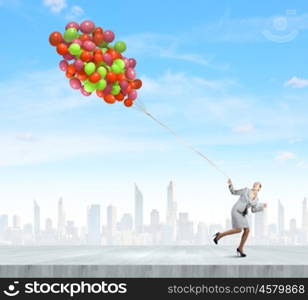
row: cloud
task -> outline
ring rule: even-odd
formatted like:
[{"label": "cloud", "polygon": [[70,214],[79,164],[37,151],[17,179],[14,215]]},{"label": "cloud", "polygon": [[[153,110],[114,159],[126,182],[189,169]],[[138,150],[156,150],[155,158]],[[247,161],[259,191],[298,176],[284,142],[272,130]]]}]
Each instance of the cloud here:
[{"label": "cloud", "polygon": [[290,160],[295,158],[295,154],[293,152],[283,151],[284,152],[280,152],[276,157],[276,160],[281,161],[285,161]]},{"label": "cloud", "polygon": [[60,13],[67,5],[66,0],[43,0],[44,5],[48,7],[53,13]]},{"label": "cloud", "polygon": [[295,76],[293,77],[286,82],[285,81],[284,86],[289,86],[293,88],[303,88],[308,86],[308,79],[305,79],[299,78]]},{"label": "cloud", "polygon": [[80,6],[76,5],[74,6],[72,6],[69,11],[66,15],[66,19],[71,20],[77,20],[82,16],[84,15],[84,11]]},{"label": "cloud", "polygon": [[303,160],[299,161],[298,161],[296,165],[298,168],[303,169],[307,169],[308,167],[308,162]]},{"label": "cloud", "polygon": [[116,138],[88,132],[87,134],[78,132],[59,132],[44,134],[46,133],[28,134],[16,134],[9,132],[1,132],[0,135],[1,146],[0,151],[0,166],[10,166],[29,165],[60,161],[84,156],[103,155],[118,153],[139,153],[145,151],[165,151],[170,147],[164,143],[147,138],[143,138],[142,140],[131,137],[129,138],[116,136]]},{"label": "cloud", "polygon": [[130,35],[123,38],[129,46],[129,51],[136,56],[143,56],[156,58],[158,57],[162,58],[179,60],[189,62],[208,67],[217,69],[221,69],[225,70],[229,67],[226,65],[213,63],[211,59],[205,55],[201,55],[197,53],[181,51],[183,40],[180,36],[174,36],[166,34],[144,33],[139,33],[141,34]]},{"label": "cloud", "polygon": [[255,127],[251,124],[245,124],[243,125],[237,126],[233,128],[234,133],[235,132],[244,133],[249,133],[254,131],[255,129]]}]

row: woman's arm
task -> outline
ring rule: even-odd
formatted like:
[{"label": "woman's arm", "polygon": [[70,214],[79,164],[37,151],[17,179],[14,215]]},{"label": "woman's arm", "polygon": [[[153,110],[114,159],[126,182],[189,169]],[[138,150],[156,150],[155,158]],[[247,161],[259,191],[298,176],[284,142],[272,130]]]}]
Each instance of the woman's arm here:
[{"label": "woman's arm", "polygon": [[245,189],[243,189],[235,190],[232,183],[231,179],[228,179],[228,186],[231,193],[231,194],[235,195],[239,195],[243,193]]},{"label": "woman's arm", "polygon": [[266,204],[264,203],[257,203],[256,205],[252,205],[251,207],[251,211],[254,213],[259,212],[264,210],[265,207],[266,209]]}]

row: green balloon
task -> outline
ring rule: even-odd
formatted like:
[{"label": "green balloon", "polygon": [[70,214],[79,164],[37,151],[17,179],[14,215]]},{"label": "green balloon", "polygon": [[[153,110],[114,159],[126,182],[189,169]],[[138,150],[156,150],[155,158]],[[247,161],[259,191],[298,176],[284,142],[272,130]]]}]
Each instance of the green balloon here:
[{"label": "green balloon", "polygon": [[101,48],[106,48],[108,45],[108,43],[104,41],[102,43],[97,46]]},{"label": "green balloon", "polygon": [[64,39],[66,42],[70,42],[75,39],[77,38],[78,34],[76,28],[68,28],[64,33]]},{"label": "green balloon", "polygon": [[103,77],[101,78],[105,78],[107,73],[106,67],[105,69],[103,66],[99,66],[101,67],[98,67],[97,72]]},{"label": "green balloon", "polygon": [[121,53],[125,51],[127,47],[125,43],[126,42],[120,41],[119,41],[115,43],[114,48],[115,50]]},{"label": "green balloon", "polygon": [[112,72],[113,72],[117,74],[121,73],[123,72],[123,68],[121,68],[118,64],[114,63],[113,63],[111,67]]},{"label": "green balloon", "polygon": [[87,75],[90,75],[95,71],[96,67],[94,63],[92,62],[88,62],[90,63],[85,64],[84,70]]},{"label": "green balloon", "polygon": [[106,80],[102,79],[98,81],[96,88],[98,90],[103,90],[105,89],[107,85]]},{"label": "green balloon", "polygon": [[97,85],[98,84],[93,83],[88,80],[84,81],[84,90],[90,93],[91,93],[96,89]]},{"label": "green balloon", "polygon": [[123,70],[125,67],[125,62],[121,59],[115,59],[114,62],[116,64],[122,68]]},{"label": "green balloon", "polygon": [[121,92],[121,87],[117,85],[115,85],[112,87],[111,94],[115,95],[119,94],[120,90]]},{"label": "green balloon", "polygon": [[80,50],[81,51],[80,45],[76,43],[72,43],[69,47],[68,49],[69,51],[72,55],[76,55],[79,54]]}]

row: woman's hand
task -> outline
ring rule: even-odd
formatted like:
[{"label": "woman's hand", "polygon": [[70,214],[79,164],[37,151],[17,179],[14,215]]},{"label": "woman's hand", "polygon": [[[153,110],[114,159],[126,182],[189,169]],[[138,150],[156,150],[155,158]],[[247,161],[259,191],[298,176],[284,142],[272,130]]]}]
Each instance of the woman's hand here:
[{"label": "woman's hand", "polygon": [[228,185],[232,185],[232,182],[230,178],[228,180]]}]

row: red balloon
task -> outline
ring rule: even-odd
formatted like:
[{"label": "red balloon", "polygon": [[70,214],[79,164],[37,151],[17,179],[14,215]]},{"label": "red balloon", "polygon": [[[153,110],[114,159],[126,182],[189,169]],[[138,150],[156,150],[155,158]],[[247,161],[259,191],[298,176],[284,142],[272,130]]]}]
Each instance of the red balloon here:
[{"label": "red balloon", "polygon": [[121,101],[124,99],[124,95],[120,92],[119,94],[115,95],[116,100]]},{"label": "red balloon", "polygon": [[96,27],[93,33],[95,34],[99,33],[103,33],[103,31],[102,27]]},{"label": "red balloon", "polygon": [[63,42],[63,38],[61,33],[59,32],[54,32],[50,34],[49,39],[49,43],[54,46],[56,46],[61,43]]},{"label": "red balloon", "polygon": [[97,72],[92,73],[89,77],[89,80],[93,83],[94,83],[98,82],[101,78],[101,75]]},{"label": "red balloon", "polygon": [[111,82],[115,82],[117,79],[117,75],[116,74],[112,72],[108,72],[106,76],[107,81]]},{"label": "red balloon", "polygon": [[96,90],[96,92],[97,96],[103,98],[105,96],[103,91],[101,90]]},{"label": "red balloon", "polygon": [[74,77],[74,73],[67,71],[66,72],[66,77],[71,79],[72,78]]},{"label": "red balloon", "polygon": [[101,54],[94,54],[93,62],[96,64],[98,64],[103,61],[103,55]]},{"label": "red balloon", "polygon": [[126,80],[126,77],[124,73],[119,73],[121,74],[117,74],[117,81],[119,81],[119,82],[123,80]]},{"label": "red balloon", "polygon": [[92,60],[93,58],[93,54],[91,52],[87,51],[82,51],[81,56],[80,54],[80,59],[83,61],[88,62]]},{"label": "red balloon", "polygon": [[120,53],[119,53],[115,50],[110,48],[110,49],[107,50],[107,53],[111,55],[113,59],[114,60],[118,58],[121,58],[122,57]]},{"label": "red balloon", "polygon": [[127,107],[131,107],[133,105],[133,101],[130,99],[128,98],[124,100],[124,105]]},{"label": "red balloon", "polygon": [[83,42],[87,40],[92,40],[92,39],[91,35],[87,34],[83,34],[78,38]]},{"label": "red balloon", "polygon": [[133,81],[133,85],[135,86],[132,86],[136,89],[140,89],[142,86],[142,81],[139,79],[137,79]]},{"label": "red balloon", "polygon": [[68,74],[69,73],[75,74],[76,72],[75,66],[73,64],[69,64],[71,65],[68,65],[67,70]]},{"label": "red balloon", "polygon": [[88,79],[88,75],[83,71],[85,70],[82,70],[77,73],[77,77],[80,81],[84,81],[84,80]]},{"label": "red balloon", "polygon": [[104,36],[103,33],[97,33],[96,34],[95,33],[93,37],[93,41],[96,45],[100,45],[104,40]]},{"label": "red balloon", "polygon": [[68,52],[68,48],[66,44],[62,43],[61,43],[57,45],[57,49],[56,49],[58,54],[63,55],[67,54]]},{"label": "red balloon", "polygon": [[114,96],[110,94],[109,94],[105,96],[104,97],[105,102],[109,103],[110,104],[116,103],[115,102],[116,100]]}]

